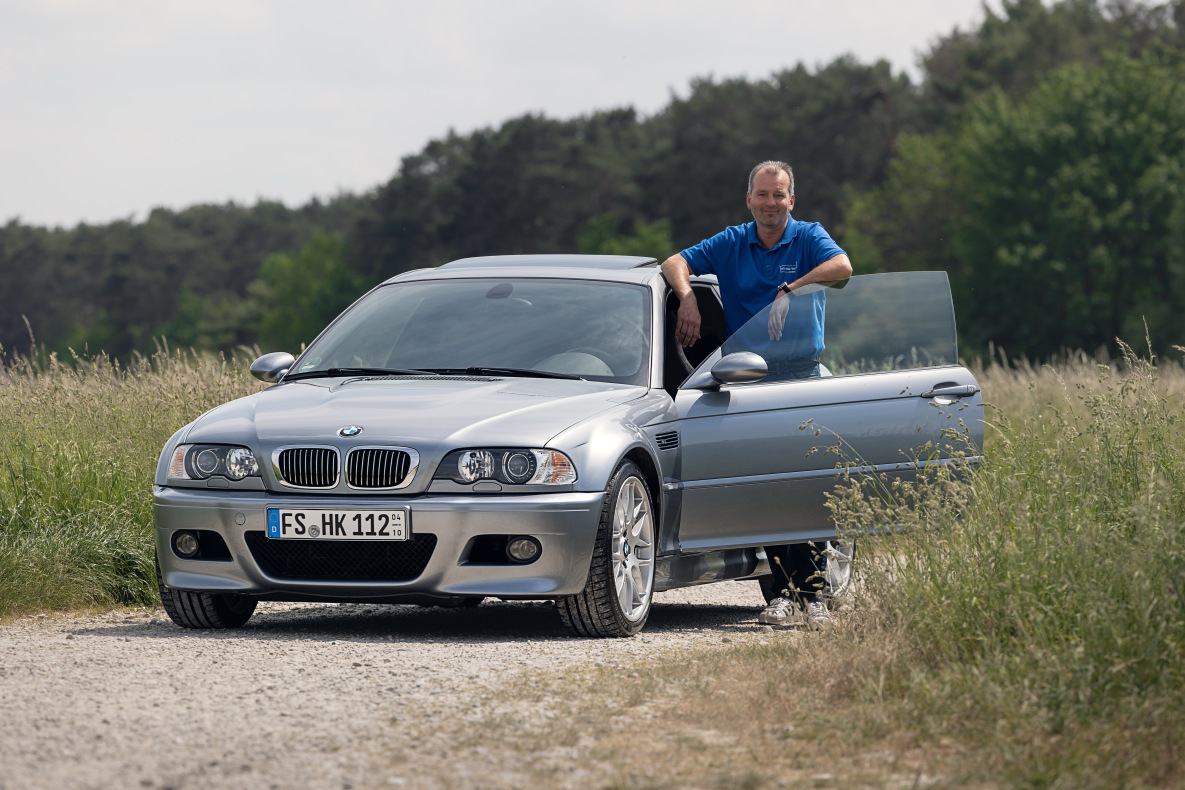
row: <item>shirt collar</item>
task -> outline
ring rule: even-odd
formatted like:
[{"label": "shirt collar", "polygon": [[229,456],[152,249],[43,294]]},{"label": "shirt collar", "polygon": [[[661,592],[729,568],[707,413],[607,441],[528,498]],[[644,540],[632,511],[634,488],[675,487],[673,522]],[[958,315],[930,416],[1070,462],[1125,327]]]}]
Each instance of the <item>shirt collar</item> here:
[{"label": "shirt collar", "polygon": [[[800,223],[795,220],[792,215],[789,215],[786,227],[784,230],[781,240],[770,249],[777,249],[784,245],[791,243],[794,239],[797,233],[797,227]],[[762,246],[760,240],[757,235],[756,222],[747,223],[746,234],[747,240],[750,245]]]}]

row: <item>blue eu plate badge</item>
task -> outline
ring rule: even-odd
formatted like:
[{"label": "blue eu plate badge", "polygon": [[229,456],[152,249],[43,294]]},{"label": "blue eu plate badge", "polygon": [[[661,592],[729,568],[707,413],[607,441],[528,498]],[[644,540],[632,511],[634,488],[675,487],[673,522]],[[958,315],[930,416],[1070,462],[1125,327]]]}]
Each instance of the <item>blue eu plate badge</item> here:
[{"label": "blue eu plate badge", "polygon": [[269,538],[278,538],[281,536],[280,521],[280,515],[277,509],[268,508],[267,513],[267,526]]}]

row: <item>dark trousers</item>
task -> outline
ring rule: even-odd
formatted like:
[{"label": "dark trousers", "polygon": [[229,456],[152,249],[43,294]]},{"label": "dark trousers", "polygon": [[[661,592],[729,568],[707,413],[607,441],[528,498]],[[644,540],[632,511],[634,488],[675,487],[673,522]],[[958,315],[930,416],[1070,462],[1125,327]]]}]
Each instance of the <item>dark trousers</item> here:
[{"label": "dark trousers", "polygon": [[818,357],[812,358],[803,358],[792,360],[767,360],[767,366],[768,370],[767,381],[778,380],[793,380],[813,378],[817,378],[821,376],[820,361]]},{"label": "dark trousers", "polygon": [[821,574],[825,567],[824,542],[820,541],[814,544],[804,543],[764,547],[777,589],[789,591],[790,597],[804,602],[819,600],[819,592],[823,583]]}]

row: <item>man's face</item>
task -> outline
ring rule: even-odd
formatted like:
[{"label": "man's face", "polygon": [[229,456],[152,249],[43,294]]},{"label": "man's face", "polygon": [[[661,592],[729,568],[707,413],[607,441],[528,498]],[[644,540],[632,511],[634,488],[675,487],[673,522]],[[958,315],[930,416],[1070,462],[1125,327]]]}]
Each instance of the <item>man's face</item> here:
[{"label": "man's face", "polygon": [[784,227],[794,203],[794,196],[790,192],[788,175],[780,170],[775,173],[761,171],[753,179],[752,191],[746,194],[746,203],[760,229],[778,230]]}]

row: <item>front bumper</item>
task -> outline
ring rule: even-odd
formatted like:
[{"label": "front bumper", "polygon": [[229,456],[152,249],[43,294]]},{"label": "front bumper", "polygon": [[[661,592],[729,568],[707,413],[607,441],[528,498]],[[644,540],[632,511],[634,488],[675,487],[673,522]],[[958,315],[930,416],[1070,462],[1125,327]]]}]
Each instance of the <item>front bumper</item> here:
[{"label": "front bumper", "polygon": [[[551,598],[578,593],[585,585],[596,535],[604,492],[583,492],[513,496],[427,495],[378,501],[361,497],[292,497],[268,493],[153,487],[156,545],[164,583],[171,588],[200,592],[239,593],[280,600],[359,601],[423,596],[449,598],[486,596],[518,599]],[[409,507],[411,535],[436,537],[424,567],[415,577],[396,580],[327,578],[316,573],[279,572],[258,550],[268,544],[339,544],[344,541],[274,541],[265,538],[267,507],[322,509],[363,509],[392,506]],[[528,564],[470,562],[465,555],[475,538],[490,536],[529,535],[543,547],[538,559]],[[184,559],[173,552],[172,537],[177,530],[216,532],[225,543],[230,559]],[[347,547],[352,551],[386,551],[389,542],[350,542],[370,545]]]}]

